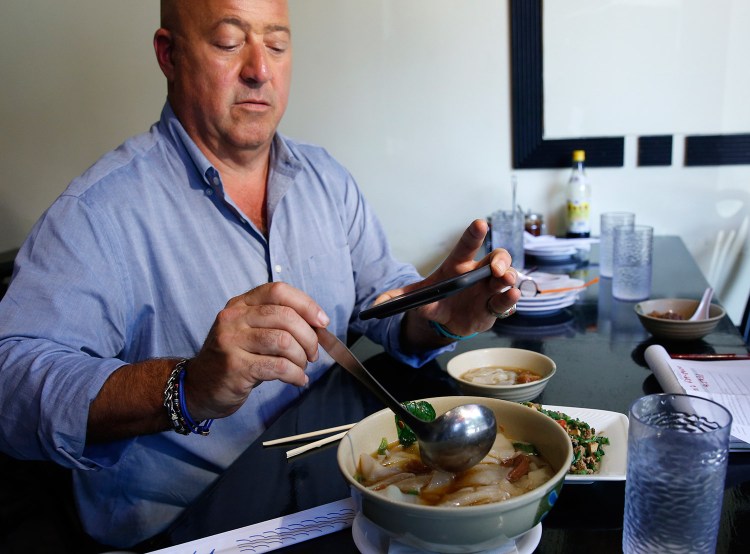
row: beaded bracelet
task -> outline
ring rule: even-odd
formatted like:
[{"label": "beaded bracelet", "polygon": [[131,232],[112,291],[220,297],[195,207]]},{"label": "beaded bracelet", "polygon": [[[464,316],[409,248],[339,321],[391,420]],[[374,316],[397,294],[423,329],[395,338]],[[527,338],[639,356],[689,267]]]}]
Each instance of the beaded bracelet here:
[{"label": "beaded bracelet", "polygon": [[439,323],[434,321],[429,321],[430,326],[434,329],[441,335],[448,338],[459,341],[466,340],[474,337],[480,333],[477,332],[473,333],[469,335],[463,336],[454,334],[450,332],[446,329]]},{"label": "beaded bracelet", "polygon": [[198,424],[193,420],[188,411],[185,399],[184,388],[184,381],[188,359],[184,359],[176,364],[169,377],[164,392],[164,405],[166,409],[174,430],[180,434],[187,435],[191,433],[205,436],[209,434],[209,429],[214,419],[208,419]]}]

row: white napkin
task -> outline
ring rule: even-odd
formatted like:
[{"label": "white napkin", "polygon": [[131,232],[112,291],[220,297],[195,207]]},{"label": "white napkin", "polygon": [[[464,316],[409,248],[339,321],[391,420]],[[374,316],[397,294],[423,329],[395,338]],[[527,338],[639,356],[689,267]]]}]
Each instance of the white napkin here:
[{"label": "white napkin", "polygon": [[545,235],[535,236],[525,231],[524,236],[524,246],[535,249],[542,248],[561,249],[573,247],[587,247],[591,244],[599,242],[599,239],[594,237],[582,238],[560,238],[553,235]]},{"label": "white napkin", "polygon": [[547,235],[535,236],[525,232],[524,237],[524,249],[526,253],[542,257],[547,256],[576,255],[580,257],[584,257],[588,254],[591,244],[600,242],[598,238],[558,238],[552,235]]},{"label": "white napkin", "polygon": [[356,511],[354,500],[350,497],[345,499],[270,520],[262,522],[153,552],[150,554],[201,554],[206,553],[225,554],[248,551],[258,554],[270,551],[351,527]]}]

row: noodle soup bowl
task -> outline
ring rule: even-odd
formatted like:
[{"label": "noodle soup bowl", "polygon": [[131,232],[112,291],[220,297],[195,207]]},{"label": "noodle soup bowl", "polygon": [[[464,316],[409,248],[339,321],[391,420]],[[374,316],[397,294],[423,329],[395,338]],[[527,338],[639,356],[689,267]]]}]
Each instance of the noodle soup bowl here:
[{"label": "noodle soup bowl", "polygon": [[[473,395],[478,395],[518,402],[529,401],[534,399],[540,395],[556,371],[556,364],[552,359],[540,353],[529,350],[514,348],[487,348],[469,351],[459,354],[449,360],[447,364],[447,370],[450,376],[457,381],[463,393]],[[527,371],[541,377],[539,380],[526,383],[506,384],[500,384],[482,383],[471,380],[467,373],[480,368],[514,368]]]},{"label": "noodle soup bowl", "polygon": [[393,499],[363,486],[357,478],[360,455],[374,453],[384,437],[389,443],[398,440],[393,411],[386,409],[365,418],[351,429],[340,443],[337,454],[339,468],[350,487],[360,513],[387,535],[403,543],[419,549],[445,553],[478,551],[499,547],[534,528],[552,508],[559,495],[573,455],[571,442],[562,427],[548,416],[517,403],[485,397],[456,396],[425,399],[433,405],[438,415],[459,405],[475,403],[485,405],[494,411],[498,425],[510,440],[532,443],[543,457],[551,464],[553,476],[533,490],[499,502],[459,507],[420,505]]}]

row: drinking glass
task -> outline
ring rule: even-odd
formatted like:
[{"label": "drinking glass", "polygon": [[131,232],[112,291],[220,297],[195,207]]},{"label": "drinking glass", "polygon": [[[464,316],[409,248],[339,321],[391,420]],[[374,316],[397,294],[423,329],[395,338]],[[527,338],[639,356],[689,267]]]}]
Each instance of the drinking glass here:
[{"label": "drinking glass", "polygon": [[613,297],[619,300],[638,301],[649,298],[651,291],[652,263],[653,249],[653,227],[642,225],[624,226],[615,226],[613,237],[613,264],[612,287]]},{"label": "drinking glass", "polygon": [[601,277],[612,277],[613,267],[613,236],[614,228],[618,226],[633,226],[635,222],[635,214],[630,212],[607,212],[600,215],[600,232],[599,255],[599,271]]},{"label": "drinking glass", "polygon": [[644,553],[715,553],[728,459],[728,450],[732,416],[723,406],[710,400],[693,396],[673,394],[654,394],[637,399],[630,408],[623,536],[623,550],[625,554]]},{"label": "drinking glass", "polygon": [[491,216],[491,240],[492,248],[505,248],[511,255],[513,268],[523,269],[525,260],[524,255],[524,242],[525,218],[522,212],[518,210],[500,210],[495,212]]}]

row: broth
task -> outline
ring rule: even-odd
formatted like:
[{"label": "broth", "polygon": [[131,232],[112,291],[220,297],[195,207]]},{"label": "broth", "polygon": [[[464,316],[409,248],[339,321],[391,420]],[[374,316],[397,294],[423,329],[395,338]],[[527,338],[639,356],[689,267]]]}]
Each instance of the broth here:
[{"label": "broth", "polygon": [[405,448],[396,441],[388,445],[384,452],[379,451],[372,454],[361,453],[356,478],[361,484],[369,489],[392,499],[414,504],[438,506],[468,506],[499,502],[530,491],[551,479],[555,473],[548,461],[538,454],[533,446],[527,443],[514,443],[498,432],[495,443],[486,457],[477,465],[461,473],[450,473],[429,468],[422,463],[417,443]]},{"label": "broth", "polygon": [[461,375],[462,379],[470,383],[486,385],[508,385],[529,383],[540,380],[542,376],[524,368],[514,367],[486,366],[469,370]]}]

